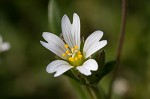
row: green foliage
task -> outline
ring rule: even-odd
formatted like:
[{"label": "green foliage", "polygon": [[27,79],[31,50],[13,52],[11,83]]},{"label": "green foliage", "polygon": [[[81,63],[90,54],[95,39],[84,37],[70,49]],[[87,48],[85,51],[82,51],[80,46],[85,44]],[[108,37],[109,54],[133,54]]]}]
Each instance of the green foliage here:
[{"label": "green foliage", "polygon": [[98,78],[102,78],[113,70],[115,66],[117,61],[113,60],[114,61],[110,61],[106,63],[100,74],[100,77]]},{"label": "green foliage", "polygon": [[[121,10],[121,1],[119,0],[77,0],[53,0],[54,5],[50,4],[51,0],[0,0],[0,34],[3,36],[4,40],[10,42],[11,46],[10,50],[4,53],[1,53],[0,60],[0,99],[29,99],[33,98],[38,99],[76,99],[76,93],[72,85],[67,82],[63,77],[54,78],[52,74],[48,74],[45,69],[50,62],[55,59],[53,54],[48,50],[43,47],[39,42],[42,38],[42,32],[48,31],[56,34],[61,32],[60,24],[60,20],[65,13],[71,18],[73,13],[76,12],[80,16],[81,22],[81,35],[86,37],[96,30],[102,30],[104,33],[104,39],[108,39],[108,45],[104,48],[106,52],[106,56],[105,61],[108,61],[114,59],[119,35],[120,28]],[[150,86],[150,48],[149,44],[150,40],[150,19],[150,1],[148,0],[128,0],[127,9],[127,23],[125,41],[122,54],[118,76],[126,79],[129,83],[130,87],[126,94],[120,96],[113,91],[113,99],[149,99],[150,88],[146,86]],[[99,84],[105,92],[108,92],[108,86],[112,75],[110,73],[102,79],[101,79]],[[50,5],[54,7],[52,12],[49,13],[54,13],[52,15],[51,22],[48,16],[48,10]],[[103,66],[99,65],[99,68],[106,66],[111,66],[106,63]],[[93,83],[97,83],[98,81],[94,79]],[[97,60],[98,63],[103,60]],[[85,83],[85,79],[83,82]]]},{"label": "green foliage", "polygon": [[56,34],[60,34],[61,32],[61,26],[60,28],[61,24],[60,26],[61,22],[60,10],[57,4],[56,0],[51,0],[49,1],[48,10],[48,15],[50,30],[51,32]]},{"label": "green foliage", "polygon": [[78,82],[84,85],[93,86],[97,85],[104,76],[111,72],[116,64],[116,61],[112,61],[105,63],[105,53],[104,51],[100,51],[93,56],[94,57],[95,57],[97,61],[99,66],[97,71],[93,71],[92,73],[93,74],[89,76],[85,76],[80,73],[79,72],[75,70],[69,71],[66,73],[65,74]]}]

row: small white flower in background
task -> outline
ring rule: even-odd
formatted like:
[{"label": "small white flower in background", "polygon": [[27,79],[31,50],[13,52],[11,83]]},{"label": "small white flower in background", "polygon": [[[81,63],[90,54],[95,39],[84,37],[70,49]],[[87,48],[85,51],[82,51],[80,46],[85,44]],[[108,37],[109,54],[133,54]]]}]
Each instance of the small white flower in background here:
[{"label": "small white flower in background", "polygon": [[1,35],[0,37],[0,53],[8,50],[9,48],[10,50],[10,44],[7,42],[3,42],[3,39]]},{"label": "small white flower in background", "polygon": [[118,94],[119,95],[125,95],[129,90],[129,83],[126,79],[122,78],[118,78],[117,81],[116,79],[113,85],[113,89],[114,93]]},{"label": "small white flower in background", "polygon": [[59,76],[65,72],[73,68],[77,69],[79,72],[87,76],[90,75],[91,75],[91,71],[96,71],[98,68],[98,64],[94,59],[90,59],[90,56],[99,50],[107,44],[107,40],[98,41],[102,38],[103,34],[103,32],[98,30],[91,34],[86,40],[84,44],[83,49],[81,49],[80,24],[80,20],[79,16],[75,13],[74,13],[73,17],[73,21],[72,25],[67,15],[65,15],[63,16],[61,25],[62,29],[62,33],[64,40],[64,41],[61,39],[56,35],[52,33],[46,32],[43,33],[43,37],[47,42],[40,41],[41,44],[55,54],[61,58],[63,60],[56,60],[52,62],[47,66],[46,70],[48,73],[52,73],[56,72],[54,76],[55,77]]}]

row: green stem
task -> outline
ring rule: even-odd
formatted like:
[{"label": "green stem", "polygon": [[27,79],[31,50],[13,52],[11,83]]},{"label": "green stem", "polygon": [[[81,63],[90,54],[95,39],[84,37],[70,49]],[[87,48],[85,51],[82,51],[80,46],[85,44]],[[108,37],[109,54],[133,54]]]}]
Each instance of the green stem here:
[{"label": "green stem", "polygon": [[104,92],[102,91],[104,90],[102,90],[97,86],[96,85],[91,87],[97,98],[98,99],[106,99],[106,96]]},{"label": "green stem", "polygon": [[97,99],[103,99],[102,96],[102,94],[99,89],[98,86],[93,86],[91,87],[93,91],[97,97]]},{"label": "green stem", "polygon": [[99,87],[95,85],[96,86],[87,86],[87,89],[92,98],[93,99],[106,99],[106,97],[103,91],[99,89]]},{"label": "green stem", "polygon": [[86,88],[89,93],[91,97],[91,99],[98,99],[94,92],[93,91],[91,87],[87,86]]},{"label": "green stem", "polygon": [[69,79],[71,84],[75,90],[76,93],[77,91],[77,95],[79,99],[88,99],[88,94],[85,93],[87,93],[85,89],[78,83],[72,79]]},{"label": "green stem", "polygon": [[117,62],[115,70],[113,75],[112,80],[110,83],[108,95],[108,98],[106,99],[111,99],[112,97],[112,91],[113,83],[115,80],[118,74],[119,65],[120,65],[121,54],[123,49],[124,40],[125,36],[125,32],[126,20],[126,0],[122,0],[122,19],[121,23],[120,36],[118,46],[116,58]]}]

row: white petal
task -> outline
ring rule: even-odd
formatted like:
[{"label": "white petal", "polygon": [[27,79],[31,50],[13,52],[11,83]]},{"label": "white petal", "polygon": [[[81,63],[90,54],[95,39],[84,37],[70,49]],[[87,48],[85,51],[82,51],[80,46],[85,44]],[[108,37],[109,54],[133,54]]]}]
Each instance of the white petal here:
[{"label": "white petal", "polygon": [[86,53],[85,58],[87,58],[96,52],[100,49],[104,47],[107,43],[107,40],[103,40],[99,42],[94,43],[96,44],[91,45],[91,47],[88,47],[90,48],[86,50]]},{"label": "white petal", "polygon": [[[87,58],[91,55],[97,51],[101,48],[103,47],[101,47],[102,45],[101,46],[102,42],[100,43],[99,41],[102,37],[103,36],[103,32],[101,31],[96,31],[90,35],[86,40],[83,48],[83,52],[85,55],[84,54],[85,58]],[[92,52],[89,50],[94,50]],[[104,42],[107,43],[107,42],[108,41]],[[105,46],[104,44],[103,48]]]},{"label": "white petal", "polygon": [[0,34],[0,44],[2,44],[3,40],[2,36]]},{"label": "white petal", "polygon": [[52,62],[47,66],[46,70],[48,73],[52,73],[56,72],[54,76],[55,77],[59,76],[70,69],[74,67],[72,66],[67,62],[62,60],[56,60]]},{"label": "white petal", "polygon": [[50,43],[55,43],[57,45],[62,45],[63,49],[64,47],[64,42],[56,35],[52,33],[47,32],[43,32],[43,34],[42,35],[45,40]]},{"label": "white petal", "polygon": [[64,15],[62,18],[61,27],[62,25],[62,32],[65,42],[71,47],[73,47],[74,46],[72,42],[73,40],[71,34],[71,24],[69,19],[67,15]]},{"label": "white petal", "polygon": [[77,44],[79,48],[80,46],[80,20],[79,16],[75,13],[74,12],[73,18],[72,31],[72,36],[76,46]]},{"label": "white petal", "polygon": [[87,76],[91,75],[91,74],[90,70],[89,70],[82,66],[78,66],[77,69],[77,70],[81,71],[79,72]]},{"label": "white petal", "polygon": [[96,31],[93,33],[86,39],[83,50],[85,51],[94,43],[99,41],[103,35],[103,32],[101,31]]},{"label": "white petal", "polygon": [[57,46],[51,43],[48,43],[41,41],[40,42],[44,47],[48,49],[55,54],[61,58],[65,59],[64,58],[63,56],[62,58],[62,54],[65,52],[63,51],[58,49],[60,49],[59,46]]},{"label": "white petal", "polygon": [[6,42],[2,43],[2,45],[0,47],[1,52],[2,51],[6,51],[6,50],[10,49],[10,44]]},{"label": "white petal", "polygon": [[67,15],[64,15],[62,19],[62,31],[65,42],[72,48],[73,47],[76,45],[78,45],[79,49],[80,47],[80,20],[79,16],[75,13],[74,12],[73,19],[73,24],[71,24],[69,19]]},{"label": "white petal", "polygon": [[44,32],[42,36],[43,36],[43,37],[48,43],[41,41],[40,42],[41,44],[55,54],[62,58],[65,58],[61,56],[63,55],[61,54],[65,53],[65,48],[64,47],[65,43],[57,36],[51,33],[45,32]]},{"label": "white petal", "polygon": [[85,62],[83,63],[85,64],[83,64],[85,68],[89,70],[96,71],[98,69],[98,65],[96,61],[94,59],[90,59]]},{"label": "white petal", "polygon": [[77,69],[78,70],[83,74],[87,76],[90,75],[91,75],[91,71],[96,71],[98,69],[98,65],[96,61],[94,59],[90,59],[86,61],[85,61],[82,66],[78,66]]}]

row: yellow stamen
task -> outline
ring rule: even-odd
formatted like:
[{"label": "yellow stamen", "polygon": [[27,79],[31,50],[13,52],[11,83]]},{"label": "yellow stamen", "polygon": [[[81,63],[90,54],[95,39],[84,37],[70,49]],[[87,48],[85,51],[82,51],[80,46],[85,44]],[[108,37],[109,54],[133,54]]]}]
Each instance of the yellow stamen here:
[{"label": "yellow stamen", "polygon": [[81,55],[81,53],[82,52],[78,51],[78,55]]},{"label": "yellow stamen", "polygon": [[64,53],[61,55],[64,57],[67,55]]},{"label": "yellow stamen", "polygon": [[78,47],[76,44],[74,47],[77,51]]},{"label": "yellow stamen", "polygon": [[66,48],[70,47],[66,44],[63,46]]},{"label": "yellow stamen", "polygon": [[69,57],[69,60],[73,62],[74,60],[74,58],[73,57]]},{"label": "yellow stamen", "polygon": [[70,54],[69,50],[66,50],[66,54]]},{"label": "yellow stamen", "polygon": [[78,55],[78,58],[82,58],[82,55]]},{"label": "yellow stamen", "polygon": [[75,61],[78,61],[78,57],[75,57]]},{"label": "yellow stamen", "polygon": [[73,48],[71,50],[73,53],[75,49]]}]

